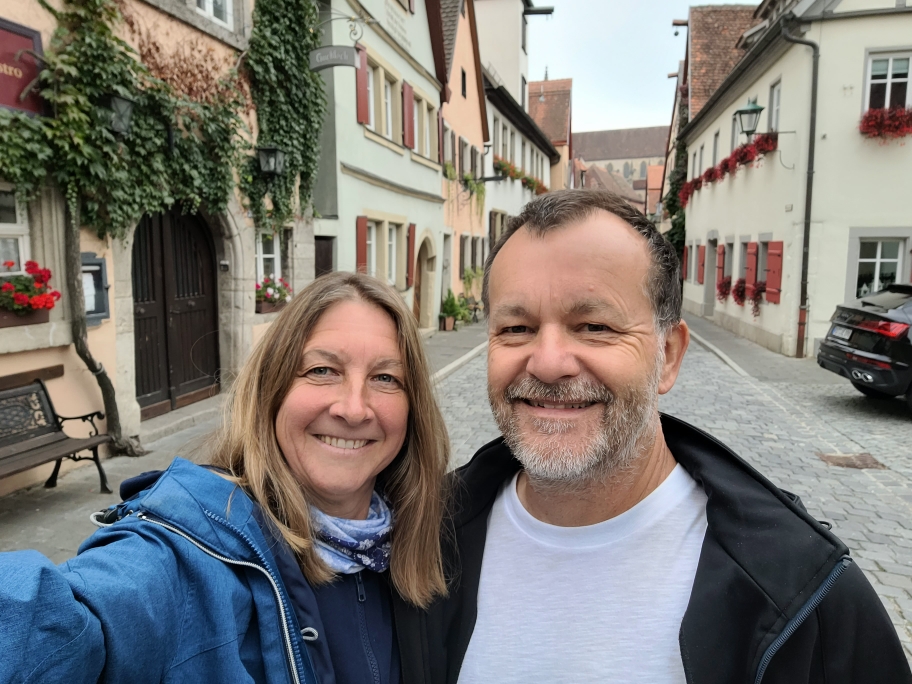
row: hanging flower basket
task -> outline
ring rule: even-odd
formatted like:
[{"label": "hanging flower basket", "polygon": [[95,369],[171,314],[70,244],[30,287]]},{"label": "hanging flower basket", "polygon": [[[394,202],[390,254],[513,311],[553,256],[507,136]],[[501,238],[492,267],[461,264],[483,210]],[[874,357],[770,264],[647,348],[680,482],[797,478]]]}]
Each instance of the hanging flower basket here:
[{"label": "hanging flower basket", "polygon": [[717,294],[717,300],[720,302],[725,302],[730,294],[732,287],[732,280],[730,276],[726,276],[719,281],[716,286]]},{"label": "hanging flower basket", "polygon": [[732,286],[731,291],[732,298],[736,305],[743,306],[746,299],[746,282],[745,278],[738,278]]},{"label": "hanging flower basket", "polygon": [[878,138],[885,142],[890,139],[904,137],[912,134],[912,109],[897,108],[886,109],[873,109],[866,111],[860,122],[859,129],[863,136],[870,138]]},{"label": "hanging flower basket", "polygon": [[778,147],[778,133],[773,132],[759,135],[754,139],[753,144],[757,151],[758,155],[764,155],[776,150]]},{"label": "hanging flower basket", "polygon": [[749,288],[748,296],[751,302],[752,308],[752,316],[755,318],[760,315],[760,304],[763,299],[763,295],[766,290],[766,281],[757,281],[752,288]]}]

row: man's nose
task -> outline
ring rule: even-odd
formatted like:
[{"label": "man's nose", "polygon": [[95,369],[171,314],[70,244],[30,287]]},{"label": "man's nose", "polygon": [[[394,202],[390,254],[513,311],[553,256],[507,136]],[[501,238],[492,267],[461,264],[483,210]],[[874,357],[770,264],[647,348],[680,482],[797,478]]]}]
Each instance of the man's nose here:
[{"label": "man's nose", "polygon": [[528,373],[545,383],[553,384],[571,378],[578,376],[581,370],[578,361],[572,351],[571,341],[563,331],[550,327],[542,327],[539,332],[534,343],[526,368]]},{"label": "man's nose", "polygon": [[338,395],[330,407],[330,415],[343,420],[349,425],[354,426],[359,425],[372,418],[373,413],[366,399],[367,393],[366,379],[360,378],[350,378],[340,386]]}]

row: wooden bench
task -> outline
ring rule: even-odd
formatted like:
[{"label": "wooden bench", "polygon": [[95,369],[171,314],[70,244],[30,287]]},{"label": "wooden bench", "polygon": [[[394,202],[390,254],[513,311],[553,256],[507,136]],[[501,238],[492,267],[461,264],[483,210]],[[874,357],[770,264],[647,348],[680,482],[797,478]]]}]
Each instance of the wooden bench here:
[{"label": "wooden bench", "polygon": [[[98,453],[99,446],[112,440],[108,434],[100,434],[94,418],[104,419],[104,413],[97,411],[86,415],[69,418],[57,415],[45,386],[40,379],[26,386],[0,391],[0,479],[52,461],[56,461],[53,473],[44,485],[49,488],[55,487],[62,460],[68,458],[75,461],[93,460],[98,470],[101,493],[111,493]],[[62,428],[64,421],[78,420],[90,423],[93,429],[92,435],[84,438],[73,438],[66,435]],[[78,456],[79,452],[92,451],[92,456]]]}]

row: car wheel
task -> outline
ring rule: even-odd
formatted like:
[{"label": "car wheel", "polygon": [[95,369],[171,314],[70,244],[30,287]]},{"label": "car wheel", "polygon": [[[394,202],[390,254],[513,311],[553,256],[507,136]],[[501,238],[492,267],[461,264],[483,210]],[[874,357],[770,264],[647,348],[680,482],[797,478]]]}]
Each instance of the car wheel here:
[{"label": "car wheel", "polygon": [[892,398],[892,396],[876,389],[860,384],[852,382],[853,387],[867,397],[878,399],[887,399]]}]

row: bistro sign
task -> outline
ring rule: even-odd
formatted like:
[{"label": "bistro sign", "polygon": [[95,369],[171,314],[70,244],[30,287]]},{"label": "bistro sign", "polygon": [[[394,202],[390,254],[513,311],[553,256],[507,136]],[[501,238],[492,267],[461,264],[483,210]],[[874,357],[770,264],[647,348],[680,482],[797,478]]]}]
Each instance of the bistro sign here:
[{"label": "bistro sign", "polygon": [[320,71],[329,68],[340,66],[358,67],[358,57],[356,48],[345,46],[326,46],[311,51],[309,55],[309,63],[311,71]]},{"label": "bistro sign", "polygon": [[[37,114],[43,113],[43,106],[37,91],[36,82],[40,69],[38,61],[25,50],[42,55],[40,33],[32,29],[0,19],[0,107]],[[24,98],[21,94],[31,85],[31,89]]]}]

